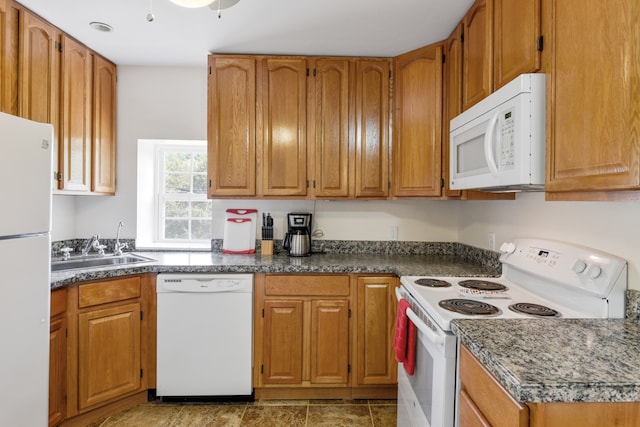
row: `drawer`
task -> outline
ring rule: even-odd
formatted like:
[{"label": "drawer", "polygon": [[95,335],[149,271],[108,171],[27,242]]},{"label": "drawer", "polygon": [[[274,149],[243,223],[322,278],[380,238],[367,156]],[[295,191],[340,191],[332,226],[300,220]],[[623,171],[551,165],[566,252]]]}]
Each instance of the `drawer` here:
[{"label": "drawer", "polygon": [[345,275],[288,275],[267,275],[265,279],[265,294],[272,296],[350,296],[349,276]]},{"label": "drawer", "polygon": [[62,314],[66,312],[67,300],[67,289],[59,289],[51,292],[50,309],[50,317],[53,317]]},{"label": "drawer", "polygon": [[[475,419],[490,423],[492,427],[504,427],[527,426],[529,416],[527,407],[513,398],[492,375],[470,352],[465,346],[461,344],[460,351],[460,376],[463,401],[467,403],[467,407],[477,409],[483,416]],[[470,425],[484,425],[480,422],[476,424],[471,423]]]},{"label": "drawer", "polygon": [[79,286],[79,306],[80,308],[130,299],[141,297],[141,278],[137,276],[123,278],[83,285]]}]

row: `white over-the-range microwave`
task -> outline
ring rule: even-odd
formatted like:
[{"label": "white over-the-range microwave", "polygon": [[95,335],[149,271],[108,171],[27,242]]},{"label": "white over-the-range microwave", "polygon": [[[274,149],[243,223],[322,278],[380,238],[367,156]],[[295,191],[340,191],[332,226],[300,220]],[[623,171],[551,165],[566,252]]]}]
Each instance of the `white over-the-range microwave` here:
[{"label": "white over-the-range microwave", "polygon": [[545,74],[523,74],[450,121],[450,189],[476,189],[495,192],[508,191],[543,191],[545,178]]}]

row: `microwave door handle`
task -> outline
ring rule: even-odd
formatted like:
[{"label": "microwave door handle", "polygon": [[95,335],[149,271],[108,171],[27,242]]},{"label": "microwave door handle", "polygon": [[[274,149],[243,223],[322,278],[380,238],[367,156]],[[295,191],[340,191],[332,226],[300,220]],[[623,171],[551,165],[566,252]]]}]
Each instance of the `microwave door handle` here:
[{"label": "microwave door handle", "polygon": [[500,112],[496,112],[489,122],[487,130],[485,134],[484,141],[484,147],[485,157],[487,161],[488,167],[492,174],[497,175],[499,174],[495,159],[493,150],[496,140],[494,135]]}]

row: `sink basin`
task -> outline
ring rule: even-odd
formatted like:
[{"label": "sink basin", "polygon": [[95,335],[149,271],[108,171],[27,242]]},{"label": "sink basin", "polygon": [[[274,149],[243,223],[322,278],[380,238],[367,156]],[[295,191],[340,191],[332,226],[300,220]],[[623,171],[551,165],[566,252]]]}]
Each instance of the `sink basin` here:
[{"label": "sink basin", "polygon": [[83,269],[122,265],[128,265],[156,261],[156,260],[138,255],[132,254],[123,254],[125,255],[117,256],[108,255],[101,257],[90,257],[70,258],[69,260],[52,262],[51,267],[51,271],[58,271],[76,269]]}]

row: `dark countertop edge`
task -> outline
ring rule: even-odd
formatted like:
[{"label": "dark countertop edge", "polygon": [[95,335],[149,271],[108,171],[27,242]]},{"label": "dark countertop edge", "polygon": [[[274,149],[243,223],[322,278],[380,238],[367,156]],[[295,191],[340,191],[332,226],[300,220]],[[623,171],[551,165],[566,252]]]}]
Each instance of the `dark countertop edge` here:
[{"label": "dark countertop edge", "polygon": [[[566,403],[591,402],[640,402],[640,384],[593,383],[583,382],[548,384],[521,384],[509,370],[502,365],[493,353],[472,337],[465,333],[463,324],[466,320],[459,321],[454,319],[451,323],[451,330],[458,338],[509,393],[515,399],[524,403],[543,403],[562,402]],[[620,322],[628,322],[629,320],[619,319]],[[612,319],[602,319],[608,322]]]}]

